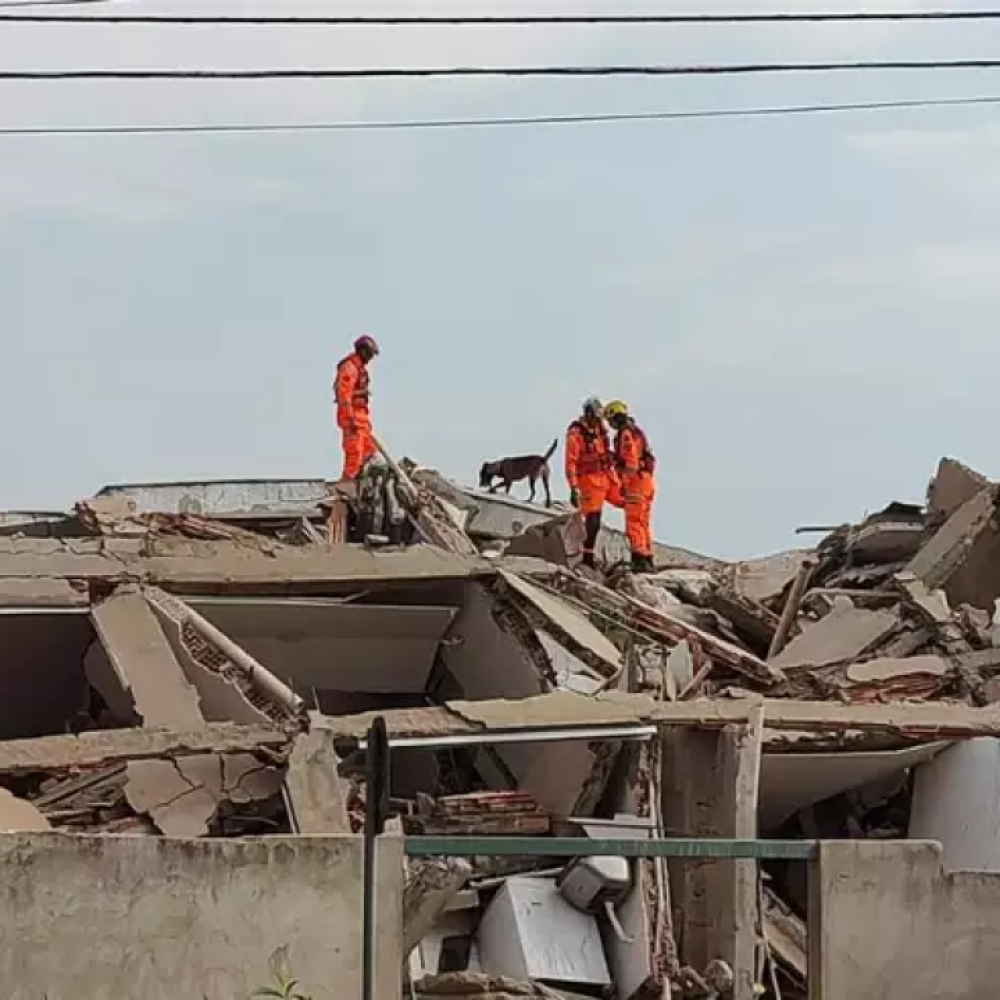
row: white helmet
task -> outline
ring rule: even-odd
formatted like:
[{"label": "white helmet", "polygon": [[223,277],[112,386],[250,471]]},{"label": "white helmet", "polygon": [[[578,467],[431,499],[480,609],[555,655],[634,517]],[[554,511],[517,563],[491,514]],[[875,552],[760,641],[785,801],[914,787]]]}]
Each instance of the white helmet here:
[{"label": "white helmet", "polygon": [[584,413],[590,413],[599,418],[603,416],[603,405],[600,399],[595,396],[591,396],[584,400],[582,407]]}]

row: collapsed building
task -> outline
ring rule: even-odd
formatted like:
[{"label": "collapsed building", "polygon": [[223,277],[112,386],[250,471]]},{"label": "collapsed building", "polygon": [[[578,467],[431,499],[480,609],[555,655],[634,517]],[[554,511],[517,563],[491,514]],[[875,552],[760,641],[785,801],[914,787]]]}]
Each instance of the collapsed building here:
[{"label": "collapsed building", "polygon": [[[669,836],[864,842],[938,841],[945,870],[997,871],[995,774],[1000,717],[1000,641],[993,613],[1000,594],[1000,486],[947,458],[931,481],[925,506],[894,503],[863,521],[834,528],[815,547],[739,564],[659,545],[656,575],[635,577],[623,566],[628,551],[619,533],[603,531],[601,575],[578,568],[583,531],[576,515],[468,490],[412,463],[372,463],[356,485],[318,481],[110,486],[66,512],[17,512],[0,518],[0,651],[5,694],[0,711],[0,830],[216,838],[355,833],[361,828],[366,791],[362,772],[334,751],[339,741],[362,738],[375,715],[385,719],[393,746],[390,799],[396,829],[408,834],[517,835],[638,839]],[[839,995],[826,981],[839,971],[808,959],[818,933],[803,866],[789,861],[588,863],[584,846],[578,859],[489,857],[411,861],[403,908],[404,977],[417,997],[512,996],[650,998]]]}]

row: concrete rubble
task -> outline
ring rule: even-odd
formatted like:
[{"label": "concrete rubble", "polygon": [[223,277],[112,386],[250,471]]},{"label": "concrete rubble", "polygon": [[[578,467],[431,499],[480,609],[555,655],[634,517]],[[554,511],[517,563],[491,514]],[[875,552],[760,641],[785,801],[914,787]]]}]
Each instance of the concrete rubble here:
[{"label": "concrete rubble", "polygon": [[253,484],[107,488],[64,514],[13,514],[0,521],[0,646],[6,696],[0,709],[0,829],[211,838],[358,832],[366,794],[358,744],[375,715],[385,719],[393,746],[390,801],[396,828],[411,836],[579,836],[580,859],[489,857],[411,861],[404,905],[404,976],[416,997],[657,1000],[663,996],[804,998],[809,992],[807,901],[802,871],[790,863],[587,859],[587,837],[906,838],[915,809],[922,829],[938,829],[936,798],[955,808],[955,748],[1000,734],[1000,643],[993,613],[1000,597],[1000,486],[951,459],[943,459],[922,506],[898,503],[827,532],[815,547],[732,564],[661,544],[655,574],[637,578],[623,566],[615,533],[602,538],[603,573],[578,568],[581,537],[577,515],[474,492],[412,462],[373,461],[355,484],[298,481],[285,500],[252,503]]}]

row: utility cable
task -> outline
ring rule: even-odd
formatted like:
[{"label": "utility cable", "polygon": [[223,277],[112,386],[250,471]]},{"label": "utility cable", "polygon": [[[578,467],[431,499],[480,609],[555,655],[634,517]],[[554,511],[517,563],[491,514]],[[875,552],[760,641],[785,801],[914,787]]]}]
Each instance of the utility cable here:
[{"label": "utility cable", "polygon": [[447,129],[545,126],[598,123],[667,121],[732,118],[778,117],[830,113],[865,112],[1000,104],[1000,95],[945,99],[905,100],[697,110],[684,111],[535,116],[484,118],[325,122],[307,123],[241,123],[154,125],[34,126],[0,126],[0,137],[96,135],[230,134],[245,133],[305,133],[312,132]]},{"label": "utility cable", "polygon": [[[259,25],[394,25],[399,26],[450,25],[667,24],[730,24],[918,21],[943,21],[1000,20],[1000,9],[986,10],[963,10],[818,12],[723,14],[688,14],[666,13],[636,14],[508,15],[368,15],[346,16],[311,15],[243,15],[113,14],[83,15],[57,14],[3,15],[0,19],[15,21],[89,22],[105,24],[135,23],[150,24]],[[75,2],[100,2],[100,0],[75,0]],[[39,4],[55,0],[33,0]]]},{"label": "utility cable", "polygon": [[[55,6],[73,6],[94,3],[106,3],[110,0],[0,0],[0,8],[18,9]],[[51,18],[38,15],[30,15],[30,20],[47,20]],[[7,19],[11,20],[20,19],[15,15],[0,15],[0,19]]]},{"label": "utility cable", "polygon": [[419,67],[206,69],[96,69],[0,70],[0,81],[85,80],[262,80],[414,78],[447,77],[634,77],[642,76],[677,77],[891,70],[999,69],[1000,59],[957,59],[953,60],[875,60],[843,62],[719,64],[689,65],[582,65]]}]

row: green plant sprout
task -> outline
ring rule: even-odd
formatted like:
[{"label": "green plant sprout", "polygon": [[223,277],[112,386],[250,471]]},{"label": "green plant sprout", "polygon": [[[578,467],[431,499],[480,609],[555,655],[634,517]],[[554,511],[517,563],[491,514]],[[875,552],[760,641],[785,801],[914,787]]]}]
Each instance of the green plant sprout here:
[{"label": "green plant sprout", "polygon": [[253,998],[276,998],[276,1000],[313,1000],[309,996],[299,991],[297,980],[279,974],[275,976],[274,985],[260,988],[254,992]]}]

